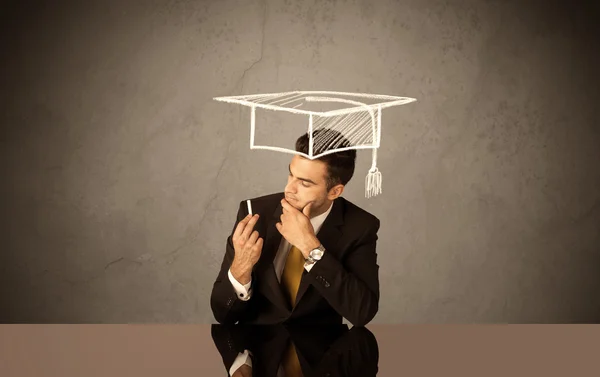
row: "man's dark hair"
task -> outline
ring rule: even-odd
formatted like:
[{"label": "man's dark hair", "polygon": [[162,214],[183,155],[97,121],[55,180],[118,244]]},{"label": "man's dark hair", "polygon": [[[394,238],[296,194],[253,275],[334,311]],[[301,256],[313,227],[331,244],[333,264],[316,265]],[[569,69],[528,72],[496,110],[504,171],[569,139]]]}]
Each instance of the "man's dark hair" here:
[{"label": "man's dark hair", "polygon": [[[339,184],[346,185],[350,180],[354,174],[356,158],[356,150],[350,149],[325,155],[315,159],[326,163],[328,175],[326,180],[328,192],[334,186]],[[331,149],[343,148],[352,146],[348,140],[339,132],[331,129],[318,129],[313,132],[313,156]],[[309,150],[309,137],[308,132],[298,138],[296,142],[295,148],[297,152],[308,154]],[[328,140],[324,143],[317,142],[320,140]]]}]

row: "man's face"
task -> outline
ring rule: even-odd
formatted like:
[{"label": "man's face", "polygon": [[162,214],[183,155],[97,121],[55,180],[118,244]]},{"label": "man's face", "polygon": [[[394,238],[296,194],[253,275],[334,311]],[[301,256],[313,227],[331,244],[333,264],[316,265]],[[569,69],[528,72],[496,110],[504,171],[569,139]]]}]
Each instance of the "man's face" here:
[{"label": "man's face", "polygon": [[326,185],[327,167],[324,162],[317,160],[312,160],[296,155],[292,159],[289,168],[288,180],[284,190],[286,200],[294,207],[301,211],[309,202],[313,202],[311,213],[320,212],[325,206],[329,206],[330,202],[327,195],[328,194]]}]

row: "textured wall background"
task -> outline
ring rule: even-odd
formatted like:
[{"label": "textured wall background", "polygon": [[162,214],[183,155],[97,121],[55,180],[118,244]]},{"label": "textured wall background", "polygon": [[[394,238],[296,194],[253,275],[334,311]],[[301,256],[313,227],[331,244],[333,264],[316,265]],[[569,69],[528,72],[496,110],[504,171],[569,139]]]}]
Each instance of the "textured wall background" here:
[{"label": "textured wall background", "polygon": [[[419,102],[385,112],[379,166],[384,176],[383,195],[370,200],[364,199],[364,176],[370,165],[370,152],[360,152],[356,175],[347,188],[345,197],[381,218],[379,253],[382,299],[376,322],[585,322],[600,320],[599,269],[600,261],[600,154],[597,26],[598,6],[535,1],[247,1],[53,1],[4,9],[1,133],[2,256],[0,284],[2,322],[212,322],[209,295],[240,200],[284,189],[290,155],[248,149],[248,111],[213,101],[211,97],[304,89],[368,92],[418,97]],[[299,135],[289,132],[291,142]]]}]

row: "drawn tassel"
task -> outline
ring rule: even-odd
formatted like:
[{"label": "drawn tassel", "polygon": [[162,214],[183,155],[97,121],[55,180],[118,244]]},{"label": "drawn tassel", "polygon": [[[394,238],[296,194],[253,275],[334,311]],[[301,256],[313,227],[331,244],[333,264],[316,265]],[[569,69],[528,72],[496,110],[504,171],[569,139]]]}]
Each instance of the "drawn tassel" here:
[{"label": "drawn tassel", "polygon": [[366,178],[366,190],[365,194],[367,198],[370,198],[377,195],[382,193],[382,175],[376,166],[377,160],[377,151],[375,147],[373,150],[373,162],[371,168],[370,168]]}]

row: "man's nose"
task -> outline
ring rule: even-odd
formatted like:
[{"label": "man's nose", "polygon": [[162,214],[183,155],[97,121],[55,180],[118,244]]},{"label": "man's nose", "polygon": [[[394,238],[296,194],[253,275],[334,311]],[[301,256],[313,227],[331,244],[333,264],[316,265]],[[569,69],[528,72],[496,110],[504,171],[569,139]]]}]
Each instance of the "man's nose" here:
[{"label": "man's nose", "polygon": [[292,181],[291,181],[287,183],[285,188],[285,192],[296,193],[296,186],[294,182]]}]

